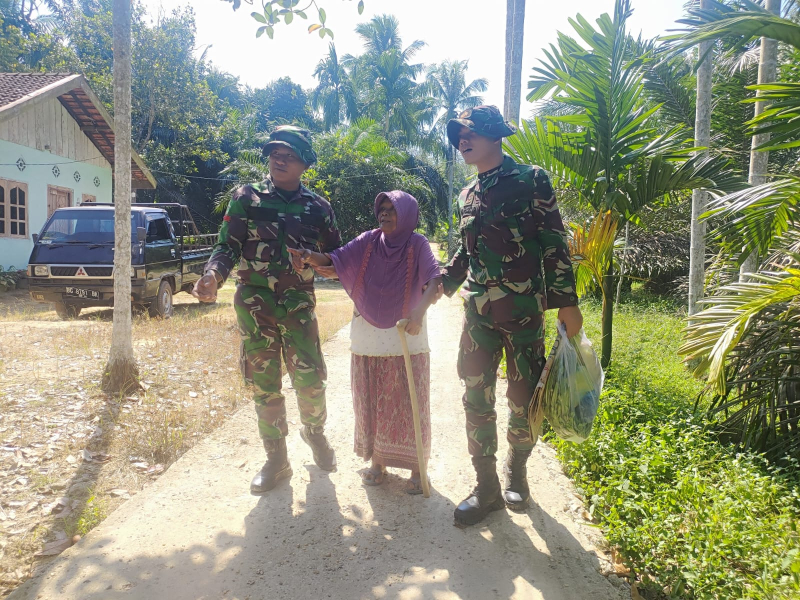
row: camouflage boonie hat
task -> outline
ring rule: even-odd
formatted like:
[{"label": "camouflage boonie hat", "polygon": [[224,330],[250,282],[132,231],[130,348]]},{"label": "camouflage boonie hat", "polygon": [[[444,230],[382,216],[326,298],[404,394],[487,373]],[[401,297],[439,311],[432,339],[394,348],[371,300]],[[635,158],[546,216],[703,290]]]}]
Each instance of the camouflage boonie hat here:
[{"label": "camouflage boonie hat", "polygon": [[464,111],[455,119],[451,119],[447,125],[447,135],[450,142],[454,147],[458,148],[460,139],[459,134],[462,126],[480,135],[494,139],[499,139],[516,133],[516,127],[503,119],[503,115],[496,106],[482,105]]},{"label": "camouflage boonie hat", "polygon": [[308,166],[313,165],[317,160],[317,156],[313,149],[312,144],[311,134],[308,130],[294,126],[288,125],[283,125],[275,128],[271,133],[267,142],[263,147],[262,152],[265,157],[268,157],[271,151],[275,148],[281,146],[289,148],[295,152],[304,162]]}]

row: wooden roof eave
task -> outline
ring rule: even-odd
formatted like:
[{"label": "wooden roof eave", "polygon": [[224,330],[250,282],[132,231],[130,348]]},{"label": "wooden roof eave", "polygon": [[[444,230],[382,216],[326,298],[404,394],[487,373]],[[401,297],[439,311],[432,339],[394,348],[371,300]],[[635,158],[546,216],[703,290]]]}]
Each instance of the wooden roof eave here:
[{"label": "wooden roof eave", "polygon": [[[133,189],[156,189],[156,180],[144,163],[140,156],[136,152],[132,150],[131,155],[132,168],[138,168],[145,177],[149,186],[143,181],[138,181],[132,180],[132,185]],[[115,136],[113,118],[105,108],[100,100],[89,86],[85,79],[81,75],[80,87],[94,105]],[[113,165],[114,161],[112,156],[108,162]]]},{"label": "wooden roof eave", "polygon": [[[89,86],[84,76],[75,73],[25,96],[0,108],[0,123],[15,117],[24,111],[36,106],[52,98],[57,98],[79,88],[87,97],[101,116],[111,133],[115,135],[112,117],[105,108],[100,100]],[[132,149],[131,156],[132,180],[132,189],[156,189],[156,180],[139,155]],[[93,138],[87,134],[90,139],[109,163],[113,166],[114,162],[113,152],[109,157]],[[141,173],[145,179],[134,179],[133,172]]]}]

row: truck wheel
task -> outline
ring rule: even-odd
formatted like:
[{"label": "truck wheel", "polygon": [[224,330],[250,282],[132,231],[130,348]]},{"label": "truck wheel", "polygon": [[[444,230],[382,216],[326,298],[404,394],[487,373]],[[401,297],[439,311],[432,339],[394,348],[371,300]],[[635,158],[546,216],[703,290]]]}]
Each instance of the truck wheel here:
[{"label": "truck wheel", "polygon": [[173,296],[171,287],[168,281],[162,280],[159,287],[158,293],[155,300],[149,305],[149,315],[154,318],[170,318],[173,313]]},{"label": "truck wheel", "polygon": [[54,307],[55,311],[60,319],[65,320],[69,320],[77,318],[81,312],[81,308],[77,306],[58,302],[54,303]]}]

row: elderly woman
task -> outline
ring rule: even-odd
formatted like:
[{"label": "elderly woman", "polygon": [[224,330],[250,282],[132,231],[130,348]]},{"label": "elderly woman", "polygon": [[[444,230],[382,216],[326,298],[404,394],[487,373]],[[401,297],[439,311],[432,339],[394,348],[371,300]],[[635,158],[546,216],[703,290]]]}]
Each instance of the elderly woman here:
[{"label": "elderly woman", "polygon": [[308,263],[321,275],[338,277],[355,306],[351,329],[351,383],[355,415],[355,451],[357,455],[372,462],[371,467],[363,472],[362,479],[365,485],[379,485],[385,481],[386,466],[412,470],[405,490],[411,494],[422,493],[416,449],[411,404],[401,344],[395,324],[402,319],[410,319],[406,329],[421,420],[421,428],[426,461],[430,454],[430,421],[429,398],[430,368],[425,310],[436,300],[441,281],[438,264],[425,237],[414,232],[419,220],[419,207],[415,198],[401,190],[378,194],[373,208],[380,228],[365,232],[341,248],[326,255],[306,250],[291,250],[297,267]]}]

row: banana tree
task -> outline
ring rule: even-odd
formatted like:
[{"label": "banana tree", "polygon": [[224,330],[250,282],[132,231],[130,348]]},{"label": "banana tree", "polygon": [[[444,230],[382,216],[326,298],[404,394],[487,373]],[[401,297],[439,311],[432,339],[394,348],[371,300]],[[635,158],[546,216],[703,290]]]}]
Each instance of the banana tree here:
[{"label": "banana tree", "polygon": [[[643,45],[626,33],[626,23],[631,13],[630,0],[616,0],[613,18],[605,13],[592,25],[580,15],[570,21],[578,39],[559,33],[557,44],[552,46],[530,80],[528,100],[535,101],[551,98],[575,109],[577,113],[535,119],[506,141],[506,150],[520,162],[539,165],[549,171],[558,186],[572,188],[584,201],[598,212],[609,212],[616,221],[615,232],[624,221],[638,222],[638,212],[666,196],[703,188],[714,194],[740,189],[743,185],[726,160],[717,156],[691,157],[691,132],[678,125],[665,131],[658,127],[660,106],[649,103],[645,92],[646,60],[637,52]],[[612,345],[614,263],[612,263],[613,244],[607,246],[608,258],[602,262],[604,298],[602,324],[602,366],[610,365]]]}]

